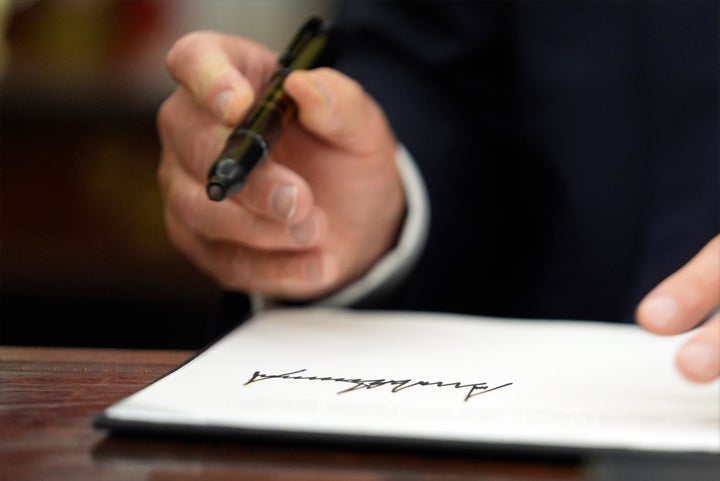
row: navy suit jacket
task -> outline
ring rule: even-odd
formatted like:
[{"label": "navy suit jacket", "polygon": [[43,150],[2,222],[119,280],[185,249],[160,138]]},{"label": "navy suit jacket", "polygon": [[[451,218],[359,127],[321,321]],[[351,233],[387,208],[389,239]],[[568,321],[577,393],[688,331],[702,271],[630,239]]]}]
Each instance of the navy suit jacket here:
[{"label": "navy suit jacket", "polygon": [[431,202],[431,231],[424,252],[409,278],[378,307],[553,318],[632,320],[636,304],[647,291],[691,258],[720,228],[720,169],[718,109],[719,8],[717,2],[539,2],[365,1],[346,1],[338,21],[343,41],[335,67],[358,80],[384,108],[397,135],[416,159],[428,188]]}]

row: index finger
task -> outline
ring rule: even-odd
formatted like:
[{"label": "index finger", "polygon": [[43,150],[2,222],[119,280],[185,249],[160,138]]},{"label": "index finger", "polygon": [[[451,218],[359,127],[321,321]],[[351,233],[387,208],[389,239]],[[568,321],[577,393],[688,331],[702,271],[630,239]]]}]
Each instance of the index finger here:
[{"label": "index finger", "polygon": [[277,56],[271,50],[259,44],[240,37],[209,31],[195,31],[181,37],[170,49],[166,58],[166,67],[173,78],[191,93],[197,104],[228,125],[234,125],[252,103],[257,90],[268,80],[276,68]]},{"label": "index finger", "polygon": [[720,304],[720,235],[717,235],[702,248],[689,262],[658,285],[639,304],[636,316],[639,324],[652,332],[668,335],[683,332],[695,326]]}]

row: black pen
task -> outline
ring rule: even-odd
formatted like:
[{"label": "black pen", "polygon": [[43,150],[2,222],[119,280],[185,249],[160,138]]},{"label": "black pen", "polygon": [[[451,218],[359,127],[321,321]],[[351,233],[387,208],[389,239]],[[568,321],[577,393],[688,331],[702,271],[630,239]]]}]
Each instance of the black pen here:
[{"label": "black pen", "polygon": [[267,156],[270,149],[285,127],[296,115],[297,108],[295,103],[283,90],[284,79],[294,70],[312,68],[319,63],[328,43],[328,30],[319,17],[311,17],[301,28],[279,57],[279,70],[272,78],[263,95],[245,118],[231,133],[222,152],[208,172],[207,196],[214,201],[220,201],[239,192],[243,187],[249,174],[256,165]]}]

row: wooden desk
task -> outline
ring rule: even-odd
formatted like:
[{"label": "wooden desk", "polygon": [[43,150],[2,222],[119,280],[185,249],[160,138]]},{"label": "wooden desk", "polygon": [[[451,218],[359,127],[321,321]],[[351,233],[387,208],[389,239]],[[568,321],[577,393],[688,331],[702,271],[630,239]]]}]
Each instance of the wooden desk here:
[{"label": "wooden desk", "polygon": [[259,481],[400,481],[543,480],[632,479],[618,474],[617,466],[657,466],[657,460],[597,465],[592,463],[566,460],[519,459],[466,453],[428,453],[321,447],[295,444],[260,444],[242,441],[127,437],[112,436],[91,426],[91,420],[99,411],[165,373],[191,356],[193,352],[0,347],[0,481],[102,481],[111,480],[134,481],[148,480]]}]

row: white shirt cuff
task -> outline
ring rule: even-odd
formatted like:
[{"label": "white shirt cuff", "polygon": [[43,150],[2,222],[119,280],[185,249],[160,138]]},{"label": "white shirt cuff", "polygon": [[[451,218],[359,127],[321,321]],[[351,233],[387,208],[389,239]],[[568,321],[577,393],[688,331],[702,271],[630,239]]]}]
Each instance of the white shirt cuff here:
[{"label": "white shirt cuff", "polygon": [[[390,288],[406,276],[415,263],[426,243],[430,222],[429,200],[422,176],[410,154],[404,146],[399,145],[396,154],[396,159],[406,196],[406,214],[403,227],[395,247],[380,258],[377,262],[365,275],[334,293],[311,303],[312,306],[335,307],[349,306]],[[251,294],[251,301],[254,312],[274,306],[273,300],[256,294]]]}]

